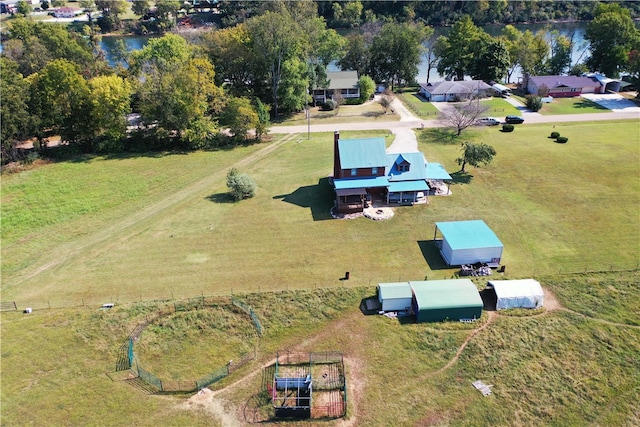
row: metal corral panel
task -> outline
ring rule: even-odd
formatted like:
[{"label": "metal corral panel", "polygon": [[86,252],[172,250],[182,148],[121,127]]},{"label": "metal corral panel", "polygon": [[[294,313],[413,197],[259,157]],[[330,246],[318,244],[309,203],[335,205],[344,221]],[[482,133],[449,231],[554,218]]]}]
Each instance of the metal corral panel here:
[{"label": "metal corral panel", "polygon": [[439,280],[410,282],[414,294],[413,307],[417,322],[433,322],[447,320],[472,319],[479,319],[482,313],[483,302],[477,289],[473,282],[468,279],[456,279],[454,280]]},{"label": "metal corral panel", "polygon": [[413,292],[409,282],[397,282],[395,283],[379,283],[377,289],[378,295],[378,299],[381,304],[381,311],[403,311],[409,309],[411,306]]},{"label": "metal corral panel", "polygon": [[499,264],[502,256],[503,249],[503,245],[493,231],[481,220],[468,221],[440,222],[435,224],[442,234],[443,240],[441,250],[441,254],[448,265],[453,265],[472,264],[478,262],[495,264]]}]

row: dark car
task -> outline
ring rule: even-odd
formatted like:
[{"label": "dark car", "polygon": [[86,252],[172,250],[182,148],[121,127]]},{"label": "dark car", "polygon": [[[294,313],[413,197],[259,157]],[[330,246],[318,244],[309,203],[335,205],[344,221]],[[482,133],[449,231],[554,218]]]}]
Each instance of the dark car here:
[{"label": "dark car", "polygon": [[522,117],[516,116],[506,116],[505,121],[508,124],[520,124],[524,122],[524,120]]}]

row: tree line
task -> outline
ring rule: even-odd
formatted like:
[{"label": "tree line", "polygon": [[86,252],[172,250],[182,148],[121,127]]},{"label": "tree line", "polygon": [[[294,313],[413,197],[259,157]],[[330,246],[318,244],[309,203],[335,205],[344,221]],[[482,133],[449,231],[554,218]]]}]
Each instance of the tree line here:
[{"label": "tree line", "polygon": [[[270,119],[301,110],[310,102],[313,89],[328,87],[327,66],[335,60],[341,68],[359,71],[363,102],[373,93],[374,82],[384,82],[391,87],[414,83],[422,56],[428,57],[427,66],[455,79],[470,77],[487,81],[506,81],[519,66],[525,76],[599,70],[615,78],[622,70],[638,76],[640,60],[640,37],[628,10],[615,3],[598,4],[585,36],[591,42],[591,55],[580,64],[571,64],[572,39],[556,32],[523,32],[507,25],[498,37],[487,35],[468,14],[461,17],[446,36],[435,37],[433,28],[416,19],[365,22],[344,37],[329,27],[316,2],[298,2],[260,2],[261,13],[222,29],[207,29],[183,36],[171,33],[153,39],[140,51],[128,52],[122,41],[113,53],[119,64],[111,67],[100,49],[92,23],[76,30],[51,23],[38,23],[25,18],[11,19],[2,51],[1,122],[3,162],[11,160],[18,141],[33,138],[44,148],[50,135],[59,135],[64,142],[85,152],[113,152],[129,150],[209,148],[253,137],[260,139],[268,130]],[[117,2],[94,2],[116,8]],[[343,9],[355,2],[338,3]],[[131,113],[137,113],[136,122],[131,122]],[[173,16],[178,10],[172,9],[166,16]],[[236,10],[243,2],[232,2]]]}]

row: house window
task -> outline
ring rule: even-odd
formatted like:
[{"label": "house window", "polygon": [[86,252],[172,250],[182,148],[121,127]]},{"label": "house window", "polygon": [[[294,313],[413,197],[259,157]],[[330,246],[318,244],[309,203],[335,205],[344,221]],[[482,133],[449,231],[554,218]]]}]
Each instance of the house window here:
[{"label": "house window", "polygon": [[356,176],[357,174],[357,170],[356,168],[352,168],[351,171],[351,176]]},{"label": "house window", "polygon": [[408,172],[410,169],[410,165],[407,163],[402,163],[397,166],[399,172]]},{"label": "house window", "polygon": [[378,167],[373,167],[372,170],[372,175],[377,175],[378,173]]}]

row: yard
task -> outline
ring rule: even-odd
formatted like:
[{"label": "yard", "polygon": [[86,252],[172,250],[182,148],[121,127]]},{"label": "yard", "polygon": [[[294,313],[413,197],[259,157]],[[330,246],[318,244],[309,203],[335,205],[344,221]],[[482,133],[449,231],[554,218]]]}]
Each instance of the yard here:
[{"label": "yard", "polygon": [[[76,158],[2,176],[2,299],[35,308],[33,314],[1,313],[3,423],[119,425],[134,418],[141,425],[243,425],[246,408],[259,404],[260,368],[280,349],[344,352],[348,379],[348,420],[354,425],[525,425],[636,424],[639,374],[638,285],[640,183],[636,179],[640,158],[635,121],[520,126],[510,134],[488,127],[465,130],[464,141],[489,142],[498,153],[491,166],[456,174],[460,140],[440,128],[419,131],[419,147],[430,161],[441,162],[454,177],[451,197],[432,197],[428,205],[398,208],[392,220],[331,220],[332,191],[327,182],[333,159],[332,134],[275,136],[271,142],[221,151]],[[234,293],[255,309],[266,332],[257,347],[257,360],[215,386],[234,385],[215,397],[150,396],[112,376],[118,347],[143,317],[176,299]],[[363,298],[373,295],[377,282],[451,278],[456,270],[445,268],[432,243],[434,222],[483,218],[504,243],[505,278],[536,277],[560,301],[552,312],[484,314],[479,324],[415,324],[374,316],[363,316],[358,307]],[[213,371],[252,342],[251,333],[242,317],[213,313],[186,313],[141,336],[140,362],[174,380]],[[255,198],[231,204],[223,178],[233,165],[259,184]],[[477,379],[493,385],[493,396],[484,397],[470,385]],[[389,132],[343,133],[343,137],[385,136],[391,144]],[[570,140],[560,145],[547,137],[553,129]],[[104,302],[116,302],[112,310],[96,310]],[[214,335],[205,331],[218,321]],[[350,281],[339,280],[349,270]],[[481,289],[486,279],[476,280]]]},{"label": "yard", "polygon": [[[310,124],[328,124],[351,123],[356,123],[372,121],[396,121],[401,120],[399,116],[390,110],[385,113],[384,109],[378,102],[369,101],[359,105],[341,105],[338,109],[331,111],[322,111],[319,106],[310,108],[311,115],[310,120]],[[284,118],[276,123],[279,125],[303,125],[308,123],[306,113],[303,111]]]},{"label": "yard", "polygon": [[554,98],[551,103],[544,103],[542,108],[538,113],[545,115],[578,114],[611,112],[612,111],[590,100],[580,97],[574,97],[572,98]]}]

